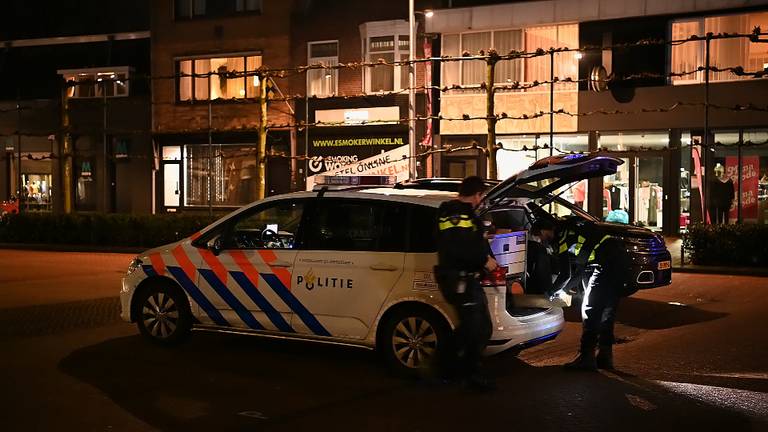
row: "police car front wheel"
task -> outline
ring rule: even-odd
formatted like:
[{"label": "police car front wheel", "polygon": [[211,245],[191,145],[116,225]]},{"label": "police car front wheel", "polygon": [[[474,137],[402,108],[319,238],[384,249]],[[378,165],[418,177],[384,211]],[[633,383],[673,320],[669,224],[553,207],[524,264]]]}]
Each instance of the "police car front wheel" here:
[{"label": "police car front wheel", "polygon": [[139,291],[136,303],[136,318],[138,327],[142,335],[155,342],[168,345],[180,342],[190,333],[192,320],[188,304],[184,295],[177,290],[165,284],[156,284]]}]

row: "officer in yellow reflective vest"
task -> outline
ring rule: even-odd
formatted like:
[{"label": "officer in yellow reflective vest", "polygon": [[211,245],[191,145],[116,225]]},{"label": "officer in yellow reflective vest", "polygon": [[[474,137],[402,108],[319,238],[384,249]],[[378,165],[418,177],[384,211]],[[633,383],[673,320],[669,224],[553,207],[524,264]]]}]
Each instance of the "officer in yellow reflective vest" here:
[{"label": "officer in yellow reflective vest", "polygon": [[484,235],[482,222],[478,219],[474,211],[481,201],[485,188],[483,180],[475,175],[464,179],[459,188],[459,198],[442,203],[438,211],[438,264],[435,269],[436,280],[446,300],[456,308],[459,319],[459,324],[455,335],[457,368],[456,372],[461,380],[470,388],[481,390],[489,390],[494,388],[493,382],[480,373],[480,358],[492,333],[492,324],[488,308],[486,295],[480,283],[480,279],[482,271],[494,271],[497,266]]},{"label": "officer in yellow reflective vest", "polygon": [[621,297],[631,294],[627,276],[631,270],[631,258],[627,251],[623,240],[599,233],[587,222],[578,227],[572,226],[562,230],[559,236],[558,248],[560,265],[560,273],[554,284],[555,289],[570,291],[578,289],[578,284],[588,277],[581,309],[583,327],[579,355],[564,367],[569,370],[579,370],[594,371],[598,369],[613,369],[614,324],[619,301]]}]

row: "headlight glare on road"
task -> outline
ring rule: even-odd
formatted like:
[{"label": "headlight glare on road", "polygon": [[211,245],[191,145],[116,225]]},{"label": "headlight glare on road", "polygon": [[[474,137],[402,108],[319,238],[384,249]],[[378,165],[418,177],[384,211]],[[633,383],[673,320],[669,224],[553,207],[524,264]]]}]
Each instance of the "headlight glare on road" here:
[{"label": "headlight glare on road", "polygon": [[143,261],[137,257],[136,256],[130,263],[128,267],[127,274],[131,274],[140,268],[143,263]]}]

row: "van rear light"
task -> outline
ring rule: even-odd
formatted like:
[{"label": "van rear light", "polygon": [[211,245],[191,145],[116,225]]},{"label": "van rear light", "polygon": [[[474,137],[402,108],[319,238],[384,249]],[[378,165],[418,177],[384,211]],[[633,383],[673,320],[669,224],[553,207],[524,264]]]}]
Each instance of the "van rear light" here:
[{"label": "van rear light", "polygon": [[481,281],[481,286],[506,286],[506,278],[508,270],[508,266],[498,266],[493,272],[487,273]]}]

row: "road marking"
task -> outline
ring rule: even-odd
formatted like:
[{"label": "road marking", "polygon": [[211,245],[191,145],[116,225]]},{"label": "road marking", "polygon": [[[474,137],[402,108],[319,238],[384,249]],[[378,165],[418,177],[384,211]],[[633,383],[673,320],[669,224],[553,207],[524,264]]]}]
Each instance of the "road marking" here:
[{"label": "road marking", "polygon": [[752,372],[739,373],[733,372],[735,373],[694,373],[688,375],[702,376],[715,377],[732,378],[751,379],[764,380],[768,380],[768,373]]},{"label": "road marking", "polygon": [[696,384],[661,381],[653,381],[657,384],[667,389],[687,396],[717,407],[734,410],[745,414],[763,419],[768,418],[768,393]]},{"label": "road marking", "polygon": [[266,420],[269,418],[262,413],[257,411],[244,411],[239,413],[238,414],[238,415],[246,417],[254,418],[262,420]]},{"label": "road marking", "polygon": [[639,396],[630,394],[625,394],[625,397],[629,400],[630,404],[640,409],[647,411],[656,410],[657,406],[645,399]]}]

